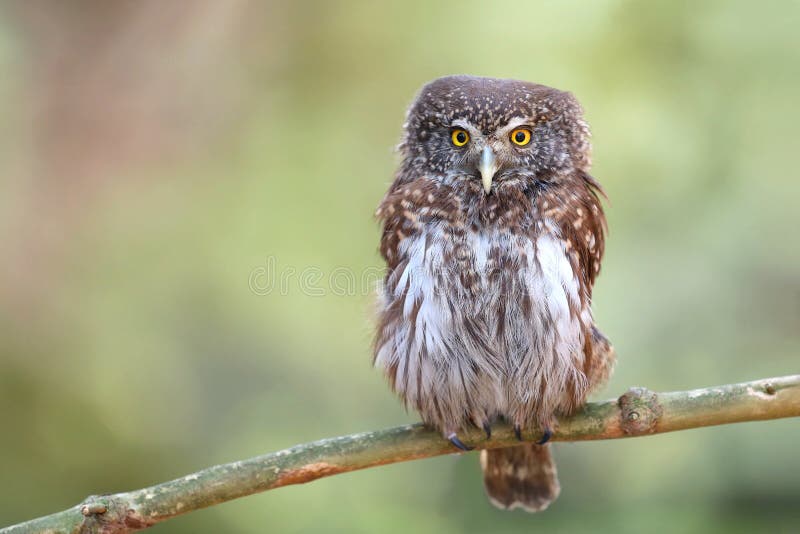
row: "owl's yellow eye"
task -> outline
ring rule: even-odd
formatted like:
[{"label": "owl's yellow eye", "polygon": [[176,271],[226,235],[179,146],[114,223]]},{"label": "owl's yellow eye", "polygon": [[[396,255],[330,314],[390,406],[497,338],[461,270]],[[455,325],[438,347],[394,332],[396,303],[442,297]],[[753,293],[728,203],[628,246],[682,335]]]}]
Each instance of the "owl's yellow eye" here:
[{"label": "owl's yellow eye", "polygon": [[458,147],[461,147],[467,144],[470,138],[468,133],[462,129],[454,129],[451,133],[451,140],[454,145]]},{"label": "owl's yellow eye", "polygon": [[530,143],[531,139],[531,133],[529,129],[523,128],[518,128],[511,132],[510,137],[511,141],[515,144],[519,146],[525,146]]}]

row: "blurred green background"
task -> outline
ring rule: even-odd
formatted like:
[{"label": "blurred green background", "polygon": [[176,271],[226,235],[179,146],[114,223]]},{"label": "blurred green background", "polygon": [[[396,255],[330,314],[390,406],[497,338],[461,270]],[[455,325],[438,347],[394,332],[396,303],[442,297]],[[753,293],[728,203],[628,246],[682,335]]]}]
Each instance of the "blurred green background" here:
[{"label": "blurred green background", "polygon": [[[604,269],[595,291],[596,318],[619,350],[618,370],[601,397],[614,396],[633,384],[666,391],[797,373],[800,338],[800,174],[797,170],[800,76],[800,3],[582,1],[490,2],[291,2],[13,1],[0,9],[0,526],[64,509],[93,494],[138,488],[203,468],[316,439],[412,422],[370,363],[371,293],[359,277],[381,267],[372,212],[391,180],[404,109],[422,83],[444,74],[465,73],[525,79],[573,91],[583,104],[594,134],[596,176],[608,189],[610,232]],[[476,454],[436,458],[352,473],[250,497],[182,517],[154,528],[155,532],[520,532],[547,529],[551,532],[797,532],[800,527],[800,426],[796,419],[695,430],[641,439],[556,446],[564,492],[544,515],[494,511],[483,495]],[[297,275],[310,267],[324,274],[313,292],[303,287]],[[293,271],[285,286],[267,291],[265,273]],[[344,271],[358,274],[356,288],[342,288]]]}]

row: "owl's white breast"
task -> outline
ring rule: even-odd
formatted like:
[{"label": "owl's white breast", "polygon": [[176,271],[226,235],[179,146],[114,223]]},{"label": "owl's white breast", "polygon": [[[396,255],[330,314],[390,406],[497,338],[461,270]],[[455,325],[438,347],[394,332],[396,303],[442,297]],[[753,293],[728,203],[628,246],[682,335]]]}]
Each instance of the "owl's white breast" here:
[{"label": "owl's white breast", "polygon": [[[396,387],[413,401],[431,387],[441,402],[479,403],[490,415],[506,415],[515,410],[533,410],[532,405],[554,411],[569,379],[575,381],[583,360],[578,278],[573,271],[563,243],[555,234],[545,231],[534,239],[499,229],[471,232],[455,238],[438,225],[428,225],[422,233],[403,239],[398,252],[407,261],[393,286],[384,288],[383,305],[388,306],[397,300],[402,300],[403,322],[395,328],[393,337],[377,350],[376,365],[388,367],[397,363],[397,376],[409,378],[397,382]],[[474,271],[477,281],[471,289],[462,282],[461,275],[464,269]]]}]

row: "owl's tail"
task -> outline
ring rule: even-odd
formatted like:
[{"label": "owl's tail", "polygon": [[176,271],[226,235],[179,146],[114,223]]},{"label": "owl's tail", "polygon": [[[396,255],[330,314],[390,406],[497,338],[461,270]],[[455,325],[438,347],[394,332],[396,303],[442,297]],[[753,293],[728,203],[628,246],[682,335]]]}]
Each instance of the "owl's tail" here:
[{"label": "owl's tail", "polygon": [[529,512],[536,512],[544,510],[558,497],[560,490],[555,463],[549,445],[524,444],[513,447],[481,451],[481,464],[483,472],[485,489],[492,504],[503,509],[513,509],[519,507]]}]

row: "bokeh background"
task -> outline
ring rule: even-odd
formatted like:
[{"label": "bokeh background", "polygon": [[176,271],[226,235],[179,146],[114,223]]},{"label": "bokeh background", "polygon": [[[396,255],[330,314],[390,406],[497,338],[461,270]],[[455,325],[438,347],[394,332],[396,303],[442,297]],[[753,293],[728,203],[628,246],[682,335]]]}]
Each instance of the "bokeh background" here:
[{"label": "bokeh background", "polygon": [[[370,364],[370,290],[359,281],[380,267],[373,211],[391,179],[404,109],[422,83],[444,74],[467,73],[530,80],[573,91],[583,103],[594,133],[595,175],[608,190],[610,233],[604,269],[595,291],[596,317],[619,351],[618,370],[601,397],[614,396],[633,384],[670,391],[799,372],[800,337],[800,172],[797,167],[800,114],[800,3],[791,1],[636,2],[632,1],[409,2],[71,1],[8,0],[0,10],[0,526],[68,508],[88,495],[138,488],[207,467],[316,439],[412,422]],[[494,511],[483,495],[476,455],[444,457],[357,472],[238,500],[164,523],[155,532],[519,532],[546,529],[550,532],[797,532],[800,521],[800,423],[786,420],[689,431],[640,439],[556,446],[564,492],[549,511],[535,516]],[[323,274],[311,292],[297,276],[310,267]],[[283,287],[267,273],[290,273]],[[360,278],[349,288],[348,271]]]}]

